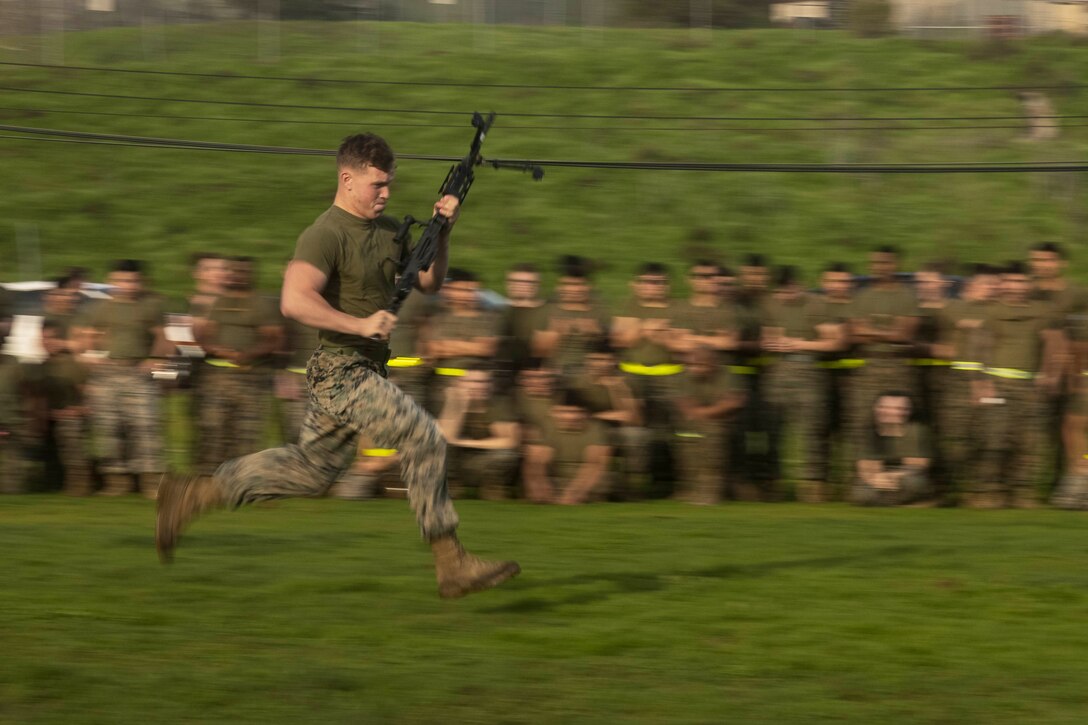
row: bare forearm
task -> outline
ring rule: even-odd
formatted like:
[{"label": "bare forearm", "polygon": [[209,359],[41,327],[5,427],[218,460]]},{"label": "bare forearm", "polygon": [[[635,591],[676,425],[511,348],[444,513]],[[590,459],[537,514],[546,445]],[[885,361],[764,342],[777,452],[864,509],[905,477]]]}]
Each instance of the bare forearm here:
[{"label": "bare forearm", "polygon": [[281,311],[284,316],[297,321],[309,327],[348,334],[359,335],[358,318],[335,309],[316,291],[308,289],[289,290],[285,285],[281,307]]},{"label": "bare forearm", "polygon": [[448,271],[449,261],[449,240],[450,232],[447,227],[440,235],[437,245],[436,255],[429,269],[420,273],[417,282],[417,288],[427,294],[436,293],[441,287]]}]

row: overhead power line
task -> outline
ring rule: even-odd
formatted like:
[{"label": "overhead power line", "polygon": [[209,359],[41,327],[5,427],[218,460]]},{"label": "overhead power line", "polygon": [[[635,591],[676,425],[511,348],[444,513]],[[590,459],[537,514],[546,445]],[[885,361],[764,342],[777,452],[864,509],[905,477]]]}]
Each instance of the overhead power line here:
[{"label": "overhead power line", "polygon": [[[1003,129],[1024,129],[1027,121],[1017,124],[914,126],[897,125],[893,126],[792,126],[786,127],[714,126],[710,127],[698,126],[637,127],[631,126],[586,126],[518,124],[504,127],[509,130],[576,131],[645,132],[801,132],[848,131],[945,131]],[[127,118],[146,118],[168,120],[185,120],[337,126],[343,127],[352,126],[408,128],[464,129],[464,124],[383,122],[367,122],[363,124],[345,120],[338,121],[291,118],[247,117],[116,112],[30,107],[0,106],[0,111],[7,111],[40,114],[80,115]],[[1061,128],[1087,127],[1088,124],[1065,124]]]},{"label": "overhead power line", "polygon": [[[579,114],[518,112],[502,111],[499,115],[516,118],[551,118],[574,119],[713,121],[758,121],[762,122],[825,121],[835,122],[850,121],[854,122],[873,121],[955,121],[1016,120],[1023,119],[1024,115],[935,116],[698,116],[630,114]],[[293,104],[213,99],[200,99],[37,89],[0,86],[0,91],[68,96],[199,104],[223,105],[245,107],[304,109],[375,113],[439,115],[449,116],[471,117],[471,111],[435,109],[407,109]],[[1032,119],[1073,119],[1088,118],[1088,114],[1054,114],[1033,116]]]},{"label": "overhead power line", "polygon": [[497,83],[458,81],[427,81],[354,78],[350,79],[304,76],[255,75],[228,73],[171,71],[153,69],[136,69],[112,67],[12,62],[0,62],[0,66],[6,66],[58,70],[201,78],[207,79],[280,81],[333,84],[511,89],[663,92],[730,93],[795,93],[908,92],[966,92],[989,91],[1066,90],[1075,90],[1088,87],[1084,84],[1031,85],[899,86],[823,87],[819,86],[746,87],[736,86],[663,86]]},{"label": "overhead power line", "polygon": [[[698,171],[715,172],[863,173],[1014,173],[1037,172],[1088,172],[1088,162],[956,162],[901,164],[790,164],[683,162],[621,162],[580,160],[490,159],[483,164],[512,165],[532,165],[557,168],[592,168],[610,170]],[[335,150],[224,143],[178,139],[119,135],[6,125],[0,125],[0,130],[19,135],[0,135],[4,140],[26,140],[191,150],[318,156],[335,156]],[[460,160],[455,156],[417,154],[398,154],[399,159],[451,162]]]}]

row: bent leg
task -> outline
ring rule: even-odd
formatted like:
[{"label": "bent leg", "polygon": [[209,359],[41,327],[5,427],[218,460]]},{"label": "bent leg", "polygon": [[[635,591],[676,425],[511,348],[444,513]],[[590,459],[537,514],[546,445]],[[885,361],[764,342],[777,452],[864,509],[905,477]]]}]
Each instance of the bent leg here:
[{"label": "bent leg", "polygon": [[355,456],[358,433],[315,406],[311,406],[302,427],[299,443],[262,451],[225,462],[215,471],[215,479],[228,506],[236,507],[253,502],[288,497],[313,497],[322,495],[351,463]]}]

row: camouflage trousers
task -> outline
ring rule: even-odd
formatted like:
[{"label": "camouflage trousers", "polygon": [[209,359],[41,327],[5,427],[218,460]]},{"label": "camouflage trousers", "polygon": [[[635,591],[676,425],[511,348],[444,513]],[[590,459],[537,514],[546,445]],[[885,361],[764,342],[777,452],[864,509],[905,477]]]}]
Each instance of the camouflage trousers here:
[{"label": "camouflage trousers", "polygon": [[304,372],[294,372],[290,370],[277,370],[274,375],[274,387],[278,404],[280,430],[284,441],[291,443],[297,442],[309,403]]},{"label": "camouflage trousers", "polygon": [[225,460],[250,453],[260,449],[270,413],[271,393],[271,371],[260,369],[219,368],[209,365],[201,374],[204,384],[199,421],[201,443],[198,455],[198,469],[209,476]]},{"label": "camouflage trousers", "polygon": [[678,455],[680,475],[674,498],[688,503],[711,504],[718,503],[722,498],[725,480],[725,464],[727,453],[727,427],[723,421],[701,421],[699,426],[683,426],[676,434],[674,447]]},{"label": "camouflage trousers", "polygon": [[780,437],[792,432],[799,440],[801,455],[798,479],[805,481],[826,481],[828,476],[828,456],[825,426],[827,400],[826,382],[824,372],[815,366],[815,361],[797,361],[781,359],[763,374],[764,398],[773,409],[776,420],[776,432]]},{"label": "camouflage trousers", "polygon": [[453,531],[459,522],[446,486],[446,442],[434,419],[384,376],[384,366],[359,356],[338,354],[318,349],[310,359],[307,375],[311,403],[297,444],[267,450],[223,463],[214,475],[229,504],[236,507],[251,502],[288,497],[322,496],[356,457],[358,438],[363,432],[376,447],[397,450],[401,460],[402,477],[423,536],[430,540]]},{"label": "camouflage trousers", "polygon": [[28,464],[23,454],[24,446],[15,433],[9,433],[5,435],[0,435],[0,494],[17,494],[26,493]]},{"label": "camouflage trousers", "polygon": [[158,385],[147,371],[135,366],[106,362],[95,367],[87,392],[96,446],[102,460],[101,469],[104,474],[147,473],[160,473],[166,470],[163,449],[161,394]]},{"label": "camouflage trousers", "polygon": [[92,463],[87,449],[88,437],[86,421],[82,418],[65,418],[54,421],[53,434],[63,472],[63,492],[70,495],[87,495],[93,492],[93,480]]},{"label": "camouflage trousers", "polygon": [[962,489],[978,477],[979,448],[981,443],[979,433],[979,422],[980,408],[973,399],[972,382],[977,374],[971,371],[949,370],[945,376],[936,418],[938,422],[938,434],[934,437],[941,453],[950,483],[953,487]]},{"label": "camouflage trousers", "polygon": [[1033,379],[1022,380],[993,377],[995,396],[1004,403],[981,405],[981,461],[978,480],[970,483],[968,490],[974,493],[1011,495],[1019,498],[1034,499],[1035,490],[1047,458],[1043,438],[1043,422],[1044,398]]}]

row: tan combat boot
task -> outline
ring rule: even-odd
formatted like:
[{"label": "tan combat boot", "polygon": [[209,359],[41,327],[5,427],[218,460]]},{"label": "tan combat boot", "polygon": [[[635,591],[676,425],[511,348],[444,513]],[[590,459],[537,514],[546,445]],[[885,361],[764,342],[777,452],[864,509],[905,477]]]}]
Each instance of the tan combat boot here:
[{"label": "tan combat boot", "polygon": [[480,559],[465,551],[455,534],[451,533],[433,540],[430,543],[435,560],[436,577],[438,582],[439,596],[443,598],[456,598],[471,593],[491,588],[520,573],[519,565],[512,561],[493,562]]},{"label": "tan combat boot", "polygon": [[164,563],[170,563],[173,558],[173,552],[181,533],[190,522],[206,511],[219,507],[224,503],[223,498],[211,477],[192,474],[178,476],[166,476],[158,490],[156,532],[156,546],[160,559]]}]

